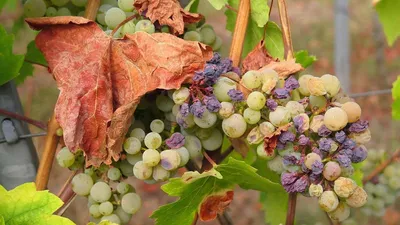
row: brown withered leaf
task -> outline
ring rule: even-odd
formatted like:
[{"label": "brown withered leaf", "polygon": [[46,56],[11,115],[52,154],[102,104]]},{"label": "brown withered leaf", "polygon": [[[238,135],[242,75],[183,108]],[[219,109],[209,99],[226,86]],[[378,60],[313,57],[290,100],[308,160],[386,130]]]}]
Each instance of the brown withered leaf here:
[{"label": "brown withered leaf", "polygon": [[234,196],[234,192],[232,191],[225,191],[227,192],[221,194],[209,196],[201,203],[199,211],[199,216],[200,220],[205,221],[209,221],[214,220],[217,216],[217,214],[221,213],[228,207]]},{"label": "brown withered leaf", "polygon": [[269,155],[271,155],[273,151],[274,151],[277,145],[279,135],[283,132],[288,130],[292,125],[292,123],[289,123],[276,129],[273,133],[269,135],[264,137],[264,148],[265,152]]},{"label": "brown withered leaf", "polygon": [[261,68],[260,70],[262,70],[266,68],[269,68],[275,70],[278,74],[281,79],[285,79],[290,75],[303,70],[305,69],[301,66],[301,64],[295,62],[295,59],[290,59],[292,60],[284,61],[280,61],[278,62],[272,61],[267,65]]},{"label": "brown withered leaf", "polygon": [[192,23],[199,22],[202,18],[201,14],[192,13],[188,12],[181,8],[179,1],[175,0],[136,0],[133,4],[140,14],[141,13],[145,12],[146,17],[147,17],[153,22],[158,21],[162,25],[167,25],[171,27],[174,34],[179,35],[184,33],[184,23]]},{"label": "brown withered leaf", "polygon": [[204,45],[194,42],[188,42],[169,34],[159,33],[151,35],[144,32],[139,32],[116,40],[107,35],[99,28],[95,22],[78,17],[56,17],[52,18],[35,18],[25,20],[32,28],[41,30],[36,39],[36,44],[43,53],[56,80],[60,93],[55,110],[56,118],[64,132],[65,145],[74,152],[79,148],[84,150],[86,154],[86,166],[93,165],[98,166],[102,162],[109,164],[120,157],[124,137],[129,127],[133,113],[140,99],[144,94],[157,88],[166,89],[178,88],[181,83],[191,78],[195,71],[203,68],[206,61],[212,57],[212,51]]},{"label": "brown withered leaf", "polygon": [[275,59],[270,55],[265,47],[265,43],[262,39],[255,47],[246,57],[243,61],[242,64],[242,69],[243,73],[244,73],[250,70],[258,70],[264,66],[267,65],[272,62],[278,62],[279,60],[280,59]]}]

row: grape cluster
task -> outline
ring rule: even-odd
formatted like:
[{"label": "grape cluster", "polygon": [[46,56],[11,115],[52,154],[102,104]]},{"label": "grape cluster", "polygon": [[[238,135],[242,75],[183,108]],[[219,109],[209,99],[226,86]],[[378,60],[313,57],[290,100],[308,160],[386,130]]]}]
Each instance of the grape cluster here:
[{"label": "grape cluster", "polygon": [[[370,199],[365,206],[361,208],[361,212],[366,216],[370,216],[381,217],[385,214],[387,208],[394,203],[396,199],[400,196],[400,164],[394,161],[394,163],[385,168],[383,172],[369,182],[364,187]],[[369,173],[386,158],[383,150],[378,150],[376,151],[369,151],[370,154],[368,155],[367,159],[363,165],[363,171],[366,175]]]},{"label": "grape cluster", "polygon": [[[132,34],[141,31],[146,32],[151,34],[157,32],[170,33],[170,30],[168,26],[160,26],[157,21],[154,25],[145,15],[139,15],[134,6],[134,0],[101,0],[99,8],[97,12],[96,21],[101,28],[109,35],[111,34],[113,29],[115,28],[128,17],[138,14],[136,18],[126,23],[117,30],[113,35],[114,38],[120,38],[127,34]],[[87,0],[27,0],[24,4],[24,13],[26,17],[37,17],[74,16],[84,16]],[[203,43],[211,46],[214,51],[218,51],[222,45],[222,39],[218,36],[216,34],[212,26],[208,24],[205,24],[205,19],[197,23],[187,24],[185,27],[185,33],[180,37],[186,40],[202,42]]]}]

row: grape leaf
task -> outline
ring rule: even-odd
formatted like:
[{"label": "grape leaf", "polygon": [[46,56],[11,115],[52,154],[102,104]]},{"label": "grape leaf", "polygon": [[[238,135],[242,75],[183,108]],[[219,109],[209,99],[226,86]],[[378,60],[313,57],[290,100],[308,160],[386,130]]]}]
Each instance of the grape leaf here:
[{"label": "grape leaf", "polygon": [[136,0],[134,3],[135,8],[141,13],[145,12],[147,17],[153,22],[158,21],[162,25],[167,25],[171,27],[175,35],[183,34],[184,30],[184,23],[194,23],[199,21],[203,18],[200,14],[188,12],[181,8],[180,3],[176,0]]},{"label": "grape leaf", "polygon": [[317,60],[316,56],[308,54],[308,51],[304,50],[302,50],[295,53],[296,64],[297,63],[301,64],[303,68],[306,68],[310,66]]},{"label": "grape leaf", "polygon": [[241,188],[248,189],[252,189],[273,194],[278,193],[284,190],[281,185],[262,177],[256,173],[256,169],[242,161],[230,158],[227,163],[223,163],[214,167],[214,169],[222,175],[222,179],[219,179],[214,176],[209,176],[201,178],[189,183],[185,182],[180,178],[173,178],[166,184],[161,187],[164,192],[171,196],[176,196],[180,198],[177,201],[163,206],[154,212],[151,217],[156,220],[156,225],[164,225],[177,224],[177,220],[180,225],[189,225],[191,224],[200,205],[207,197],[232,189],[237,183]]},{"label": "grape leaf", "polygon": [[184,10],[194,13],[198,11],[199,0],[192,0],[188,3],[189,4],[185,6]]},{"label": "grape leaf", "polygon": [[400,35],[399,20],[400,22],[400,13],[399,15],[398,10],[400,7],[400,1],[396,0],[380,0],[375,6],[379,19],[383,26],[383,29],[387,39],[389,46],[392,46],[393,44]]},{"label": "grape leaf", "polygon": [[120,156],[125,135],[131,123],[132,116],[141,97],[148,92],[157,89],[176,89],[180,87],[181,83],[190,80],[194,72],[203,68],[206,61],[212,57],[212,49],[200,43],[187,41],[165,33],[158,33],[151,35],[144,32],[139,32],[126,36],[122,39],[113,39],[102,31],[95,22],[87,20],[81,17],[55,17],[51,18],[35,18],[27,19],[28,24],[33,28],[42,30],[36,38],[36,44],[43,53],[57,82],[60,92],[55,111],[57,121],[63,129],[65,145],[74,152],[79,148],[86,152],[86,166],[93,165],[98,166],[103,162],[107,164],[111,163],[111,159],[118,160]]},{"label": "grape leaf", "polygon": [[[285,224],[286,218],[287,206],[288,198],[288,194],[285,190],[281,190],[283,191],[272,193],[260,192],[260,200],[262,207],[265,212],[265,223],[273,225]],[[274,182],[280,183],[280,176],[269,168],[267,165],[267,161],[262,159],[257,159],[255,163],[252,166],[256,168],[258,174],[269,179]]]},{"label": "grape leaf", "polygon": [[14,55],[12,51],[14,39],[14,35],[8,35],[4,28],[0,25],[0,85],[4,84],[5,83],[19,75],[19,71],[22,65],[24,60],[24,56],[22,55]]},{"label": "grape leaf", "polygon": [[400,76],[398,76],[396,81],[393,83],[392,94],[393,101],[392,106],[392,118],[396,120],[400,120]]},{"label": "grape leaf", "polygon": [[74,225],[74,223],[68,219],[60,216],[52,215],[55,211],[63,205],[63,202],[56,196],[48,191],[36,191],[35,183],[25,183],[7,192],[0,184],[0,217],[4,218],[4,223],[8,225],[34,224],[37,225],[46,225],[50,224],[55,225]]},{"label": "grape leaf", "polygon": [[252,0],[250,1],[251,7],[251,11],[250,15],[252,20],[256,23],[258,27],[264,27],[264,25],[268,22],[269,18],[269,8],[267,0]]},{"label": "grape leaf", "polygon": [[26,78],[33,75],[34,68],[32,64],[32,63],[37,64],[43,65],[44,66],[48,66],[47,62],[44,57],[42,53],[40,52],[35,43],[35,41],[31,41],[28,45],[27,47],[27,51],[25,56],[25,60],[20,70],[20,74],[13,80],[15,80],[17,84],[19,84],[23,83]]},{"label": "grape leaf", "polygon": [[[266,28],[265,42],[265,46],[272,57],[276,58],[283,59],[284,55],[284,46],[282,34],[281,30],[277,24],[271,21],[269,21]],[[258,43],[262,40],[264,32],[264,27],[259,27],[253,19],[249,19],[247,30],[244,43],[242,55],[244,57],[256,47]],[[227,20],[226,29],[232,32],[234,31],[237,15],[237,13],[231,10],[226,10],[225,13]],[[237,10],[239,4],[239,0],[229,0],[229,5]],[[269,14],[264,12],[267,16]]]},{"label": "grape leaf", "polygon": [[228,4],[228,0],[209,0],[210,3],[215,9],[220,10],[227,4]]}]

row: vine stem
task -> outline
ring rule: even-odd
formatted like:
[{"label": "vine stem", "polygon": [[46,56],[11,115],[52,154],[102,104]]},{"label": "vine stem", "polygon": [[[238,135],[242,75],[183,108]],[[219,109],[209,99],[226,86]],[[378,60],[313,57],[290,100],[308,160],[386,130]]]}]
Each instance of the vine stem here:
[{"label": "vine stem", "polygon": [[288,205],[288,209],[286,219],[286,225],[293,225],[294,223],[295,214],[297,199],[297,193],[290,193],[289,196]]},{"label": "vine stem", "polygon": [[60,191],[59,190],[58,196],[64,203],[64,204],[61,208],[56,211],[56,214],[61,216],[65,211],[76,196],[75,192],[73,192],[71,183],[73,178],[80,170],[75,170],[77,171],[73,171],[67,180],[64,184]]},{"label": "vine stem", "polygon": [[133,15],[129,17],[124,20],[113,29],[111,33],[111,36],[113,36],[117,30],[125,24],[133,19],[137,18],[140,15],[136,13],[136,14]]},{"label": "vine stem", "polygon": [[[40,162],[39,167],[35,181],[37,190],[42,190],[46,189],[48,182],[53,160],[54,158],[59,138],[56,134],[56,132],[59,126],[55,118],[55,114],[54,113],[48,124],[47,134],[43,154]],[[85,12],[85,17],[90,20],[94,20],[96,17],[98,8],[100,4],[100,0],[88,0],[87,5]]]},{"label": "vine stem", "polygon": [[367,176],[363,179],[363,184],[365,184],[375,177],[377,175],[380,173],[388,166],[397,158],[400,157],[400,149],[397,149],[391,156],[391,157],[386,160],[379,165]]},{"label": "vine stem", "polygon": [[0,108],[0,114],[5,115],[12,118],[19,120],[24,121],[37,127],[43,130],[46,130],[47,128],[46,124],[36,120],[30,118],[23,115],[22,115],[9,111]]}]

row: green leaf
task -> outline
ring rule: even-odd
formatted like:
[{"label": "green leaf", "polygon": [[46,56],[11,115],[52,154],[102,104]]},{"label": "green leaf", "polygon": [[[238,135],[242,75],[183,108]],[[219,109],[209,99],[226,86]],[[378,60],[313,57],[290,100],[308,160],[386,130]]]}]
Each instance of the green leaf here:
[{"label": "green leaf", "polygon": [[392,94],[393,101],[392,106],[392,118],[396,120],[400,120],[400,76],[398,76],[396,81],[393,83]]},{"label": "green leaf", "polygon": [[361,187],[363,186],[363,182],[362,182],[364,175],[364,174],[361,168],[357,168],[357,170],[356,168],[351,176],[351,180],[352,178],[356,183],[357,185]]},{"label": "green leaf", "polygon": [[60,216],[52,215],[55,211],[63,205],[63,202],[56,196],[48,191],[36,191],[35,183],[25,183],[8,192],[0,185],[0,216],[4,217],[5,224],[10,225],[32,224],[39,225],[46,225],[50,224],[55,225],[74,225],[74,223],[68,219]]},{"label": "green leaf", "polygon": [[[282,189],[281,191],[272,193],[264,192],[260,192],[260,202],[263,208],[265,216],[265,222],[272,225],[285,224],[286,216],[287,209],[288,195],[286,191]],[[280,183],[280,176],[269,168],[267,165],[267,160],[258,159],[251,165],[257,169],[257,173],[262,176],[267,178],[273,182]]]},{"label": "green leaf", "polygon": [[0,214],[0,225],[5,225],[5,223],[4,219]]},{"label": "green leaf", "polygon": [[28,45],[27,48],[27,52],[25,56],[25,59],[21,68],[19,72],[19,77],[18,75],[15,79],[16,83],[19,84],[23,83],[26,78],[33,75],[34,68],[32,64],[40,64],[44,66],[48,65],[43,55],[36,46],[35,42],[31,41]]},{"label": "green leaf", "polygon": [[[163,206],[153,213],[151,217],[156,220],[156,225],[168,225],[172,224],[187,225],[191,225],[198,209],[204,199],[211,195],[227,190],[233,189],[236,184],[245,189],[252,189],[271,193],[272,194],[277,193],[283,190],[282,186],[267,179],[262,177],[256,173],[256,169],[242,161],[231,158],[227,162],[214,167],[216,175],[210,172],[210,176],[199,178],[189,183],[184,181],[182,178],[176,178],[170,179],[169,183],[162,186],[162,190],[171,196],[175,196],[180,197],[177,201]],[[222,179],[219,179],[220,175],[222,175]]]},{"label": "green leaf", "polygon": [[[284,55],[284,45],[283,41],[282,32],[278,25],[270,20],[267,25],[266,30],[265,44],[266,48],[271,55],[276,58],[283,59]],[[264,28],[258,26],[256,22],[253,19],[249,20],[245,38],[242,55],[244,57],[262,40],[264,32]],[[237,13],[230,10],[226,10],[225,13],[227,20],[226,29],[232,32],[234,31],[237,15]],[[229,0],[230,6],[237,9],[239,4],[239,0]]]},{"label": "green leaf", "polygon": [[296,52],[295,55],[296,62],[301,64],[303,68],[306,68],[313,64],[317,60],[316,56],[312,55],[309,55],[308,51],[306,50],[303,50]]},{"label": "green leaf", "polygon": [[251,19],[256,23],[258,27],[264,27],[264,25],[268,22],[269,18],[269,8],[267,0],[252,0],[250,1],[251,5]]},{"label": "green leaf", "polygon": [[227,4],[228,4],[228,0],[209,0],[210,3],[215,9],[220,10]]},{"label": "green leaf", "polygon": [[383,29],[387,39],[389,45],[392,46],[395,41],[400,35],[400,26],[399,28],[400,15],[398,11],[400,8],[400,1],[398,0],[380,0],[376,5],[375,7],[378,14],[379,19],[383,26]]},{"label": "green leaf", "polygon": [[24,55],[14,55],[12,51],[14,39],[14,35],[8,35],[3,27],[0,24],[0,85],[4,84],[18,75],[24,59]]},{"label": "green leaf", "polygon": [[185,10],[190,12],[195,13],[198,11],[199,0],[191,0],[188,4],[184,9]]}]

